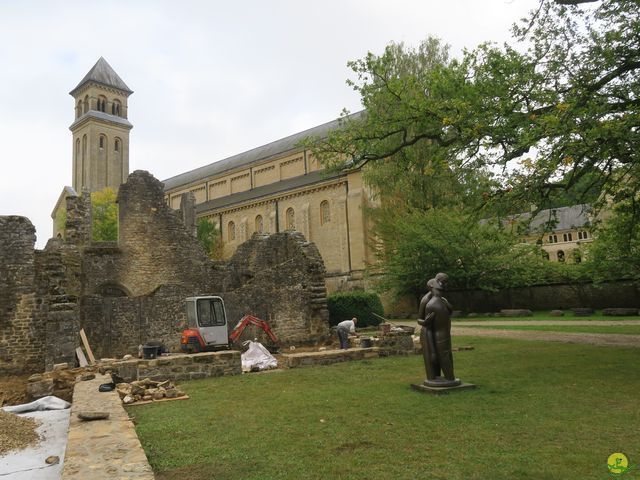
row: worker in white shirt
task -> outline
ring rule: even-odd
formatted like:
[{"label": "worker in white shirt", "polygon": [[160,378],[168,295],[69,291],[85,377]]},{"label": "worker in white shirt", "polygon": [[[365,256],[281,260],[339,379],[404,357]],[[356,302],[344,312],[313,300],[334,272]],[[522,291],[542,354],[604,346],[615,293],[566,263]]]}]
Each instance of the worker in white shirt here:
[{"label": "worker in white shirt", "polygon": [[355,330],[355,326],[358,318],[354,317],[350,320],[346,320],[341,322],[337,325],[337,333],[340,344],[340,349],[346,349],[350,348],[349,335],[359,336]]}]

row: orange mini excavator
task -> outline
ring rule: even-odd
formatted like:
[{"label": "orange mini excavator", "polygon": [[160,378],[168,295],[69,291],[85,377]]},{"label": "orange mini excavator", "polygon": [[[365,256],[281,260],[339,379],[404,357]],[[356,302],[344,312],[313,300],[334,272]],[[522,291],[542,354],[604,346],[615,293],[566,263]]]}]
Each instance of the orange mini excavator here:
[{"label": "orange mini excavator", "polygon": [[248,325],[253,325],[265,331],[274,345],[278,344],[278,339],[271,329],[267,322],[252,315],[244,315],[229,334],[225,307],[222,298],[215,296],[200,296],[186,298],[186,308],[188,328],[183,331],[181,337],[181,349],[186,352],[194,353],[213,350],[230,348],[233,342],[237,341],[244,330]]}]

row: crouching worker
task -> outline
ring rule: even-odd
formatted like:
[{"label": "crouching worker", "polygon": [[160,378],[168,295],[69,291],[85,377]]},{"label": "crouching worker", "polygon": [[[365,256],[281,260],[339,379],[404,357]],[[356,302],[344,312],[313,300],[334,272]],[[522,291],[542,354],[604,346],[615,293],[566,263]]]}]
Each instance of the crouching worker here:
[{"label": "crouching worker", "polygon": [[357,336],[359,335],[355,331],[355,326],[357,322],[357,318],[355,317],[350,320],[346,320],[341,322],[337,325],[337,333],[340,344],[340,349],[346,349],[350,348],[349,335],[351,334]]}]

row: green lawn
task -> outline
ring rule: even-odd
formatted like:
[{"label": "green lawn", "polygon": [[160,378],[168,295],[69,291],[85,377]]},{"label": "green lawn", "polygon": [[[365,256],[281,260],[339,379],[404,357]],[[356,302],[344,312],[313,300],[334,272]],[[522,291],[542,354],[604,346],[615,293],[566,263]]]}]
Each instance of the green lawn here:
[{"label": "green lawn", "polygon": [[640,335],[640,325],[614,325],[610,326],[590,325],[494,325],[479,325],[476,327],[492,329],[517,330],[553,331],[583,333],[620,334],[629,334]]},{"label": "green lawn", "polygon": [[[393,357],[319,367],[187,382],[182,385],[192,399],[128,408],[136,420],[138,434],[159,480],[306,479],[607,479],[606,459],[613,451],[626,453],[634,464],[640,462],[640,411],[638,407],[640,350],[567,344],[482,338],[455,337],[456,344],[475,345],[475,350],[455,353],[456,372],[463,380],[477,384],[479,389],[438,397],[411,391],[409,383],[422,381],[424,374],[421,356]],[[638,470],[627,478],[637,478]]]}]

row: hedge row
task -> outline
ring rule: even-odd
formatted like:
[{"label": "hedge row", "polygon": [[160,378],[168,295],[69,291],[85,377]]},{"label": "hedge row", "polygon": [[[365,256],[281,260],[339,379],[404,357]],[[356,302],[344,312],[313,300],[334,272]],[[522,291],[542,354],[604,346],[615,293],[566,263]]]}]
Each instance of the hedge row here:
[{"label": "hedge row", "polygon": [[384,312],[382,304],[377,294],[369,292],[359,291],[353,291],[351,292],[339,292],[331,294],[327,297],[330,317],[330,323],[333,327],[340,322],[354,317],[358,318],[357,326],[361,327],[378,325],[382,320],[372,313],[383,316]]}]

